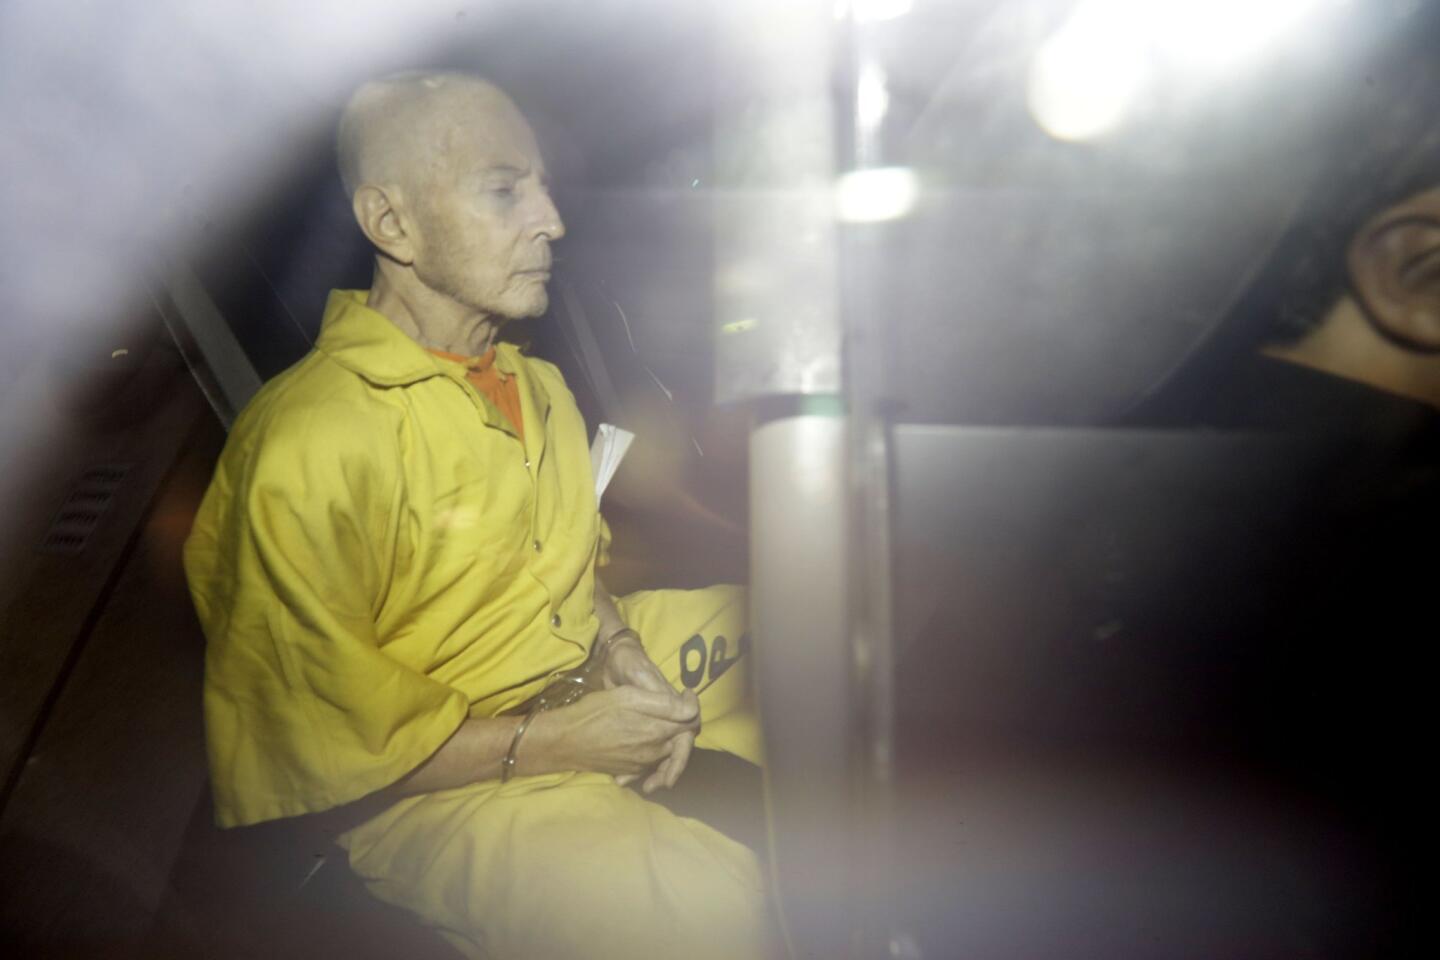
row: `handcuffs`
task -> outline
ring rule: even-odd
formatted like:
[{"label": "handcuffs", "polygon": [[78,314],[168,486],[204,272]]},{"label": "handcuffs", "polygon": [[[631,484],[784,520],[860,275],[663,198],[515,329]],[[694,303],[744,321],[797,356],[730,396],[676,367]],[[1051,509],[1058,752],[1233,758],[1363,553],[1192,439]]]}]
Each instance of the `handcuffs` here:
[{"label": "handcuffs", "polygon": [[641,644],[641,637],[633,629],[626,627],[614,633],[602,643],[594,644],[586,660],[577,667],[559,673],[539,692],[516,706],[501,712],[499,716],[522,716],[514,733],[508,751],[501,764],[501,783],[508,782],[514,772],[517,752],[520,741],[534,717],[543,712],[574,704],[587,695],[604,689],[603,673],[605,662],[611,649],[622,637],[633,637],[637,644]]}]

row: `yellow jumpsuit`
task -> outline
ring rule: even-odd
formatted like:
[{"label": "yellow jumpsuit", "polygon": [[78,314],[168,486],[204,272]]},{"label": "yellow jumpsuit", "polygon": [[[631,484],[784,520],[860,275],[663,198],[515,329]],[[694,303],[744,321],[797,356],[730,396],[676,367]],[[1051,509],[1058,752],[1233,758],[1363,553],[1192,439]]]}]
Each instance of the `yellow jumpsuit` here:
[{"label": "yellow jumpsuit", "polygon": [[[538,692],[552,675],[582,662],[596,633],[594,578],[608,537],[595,500],[584,422],[557,369],[501,343],[495,366],[517,379],[526,431],[523,443],[493,405],[466,381],[464,367],[426,352],[365,303],[364,292],[332,292],[315,350],[265,386],[237,420],[186,546],[185,567],[207,640],[204,706],[217,820],[224,827],[325,810],[393,784],[434,752],[467,716],[493,716]],[[697,821],[681,818],[600,774],[568,773],[488,782],[405,799],[342,837],[353,867],[377,896],[414,911],[470,957],[755,957],[767,954],[761,874],[752,852]],[[672,682],[702,689],[702,746],[760,761],[759,729],[749,705],[743,594],[737,587],[701,591],[657,591],[621,598],[618,606]]]}]

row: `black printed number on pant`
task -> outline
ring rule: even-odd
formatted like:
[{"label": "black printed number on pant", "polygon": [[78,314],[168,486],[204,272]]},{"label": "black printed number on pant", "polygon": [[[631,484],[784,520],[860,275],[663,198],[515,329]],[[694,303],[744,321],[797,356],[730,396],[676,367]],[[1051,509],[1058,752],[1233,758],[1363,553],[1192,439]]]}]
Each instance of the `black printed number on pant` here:
[{"label": "black printed number on pant", "polygon": [[729,642],[725,636],[717,634],[708,645],[704,637],[698,634],[693,636],[681,647],[679,655],[681,681],[686,688],[695,689],[706,679],[707,669],[709,682],[713,683],[749,652],[750,641],[748,634],[742,634],[737,643],[734,653],[730,655]]}]

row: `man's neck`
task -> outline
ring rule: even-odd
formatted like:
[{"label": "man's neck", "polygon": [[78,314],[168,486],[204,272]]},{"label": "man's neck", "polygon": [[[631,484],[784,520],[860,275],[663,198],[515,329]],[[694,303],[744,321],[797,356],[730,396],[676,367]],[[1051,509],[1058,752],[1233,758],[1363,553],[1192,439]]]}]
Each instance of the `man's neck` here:
[{"label": "man's neck", "polygon": [[1346,297],[1337,302],[1321,326],[1295,344],[1269,346],[1262,351],[1265,355],[1354,381],[1420,402],[1440,410],[1440,356],[1418,353],[1390,341],[1375,330],[1353,299]]},{"label": "man's neck", "polygon": [[407,271],[400,275],[382,263],[377,266],[367,302],[368,306],[382,314],[422,347],[465,356],[482,356],[492,347],[504,320],[475,310],[423,285]]}]

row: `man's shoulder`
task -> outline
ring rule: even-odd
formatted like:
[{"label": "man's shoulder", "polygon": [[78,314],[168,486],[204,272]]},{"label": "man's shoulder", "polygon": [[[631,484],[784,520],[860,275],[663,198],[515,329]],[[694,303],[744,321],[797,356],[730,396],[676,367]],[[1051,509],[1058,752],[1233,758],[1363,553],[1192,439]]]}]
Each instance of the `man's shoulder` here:
[{"label": "man's shoulder", "polygon": [[311,350],[298,362],[266,383],[238,416],[232,429],[229,446],[274,449],[292,449],[300,453],[358,444],[372,447],[376,432],[396,423],[403,414],[361,377],[341,366],[321,350]]}]

